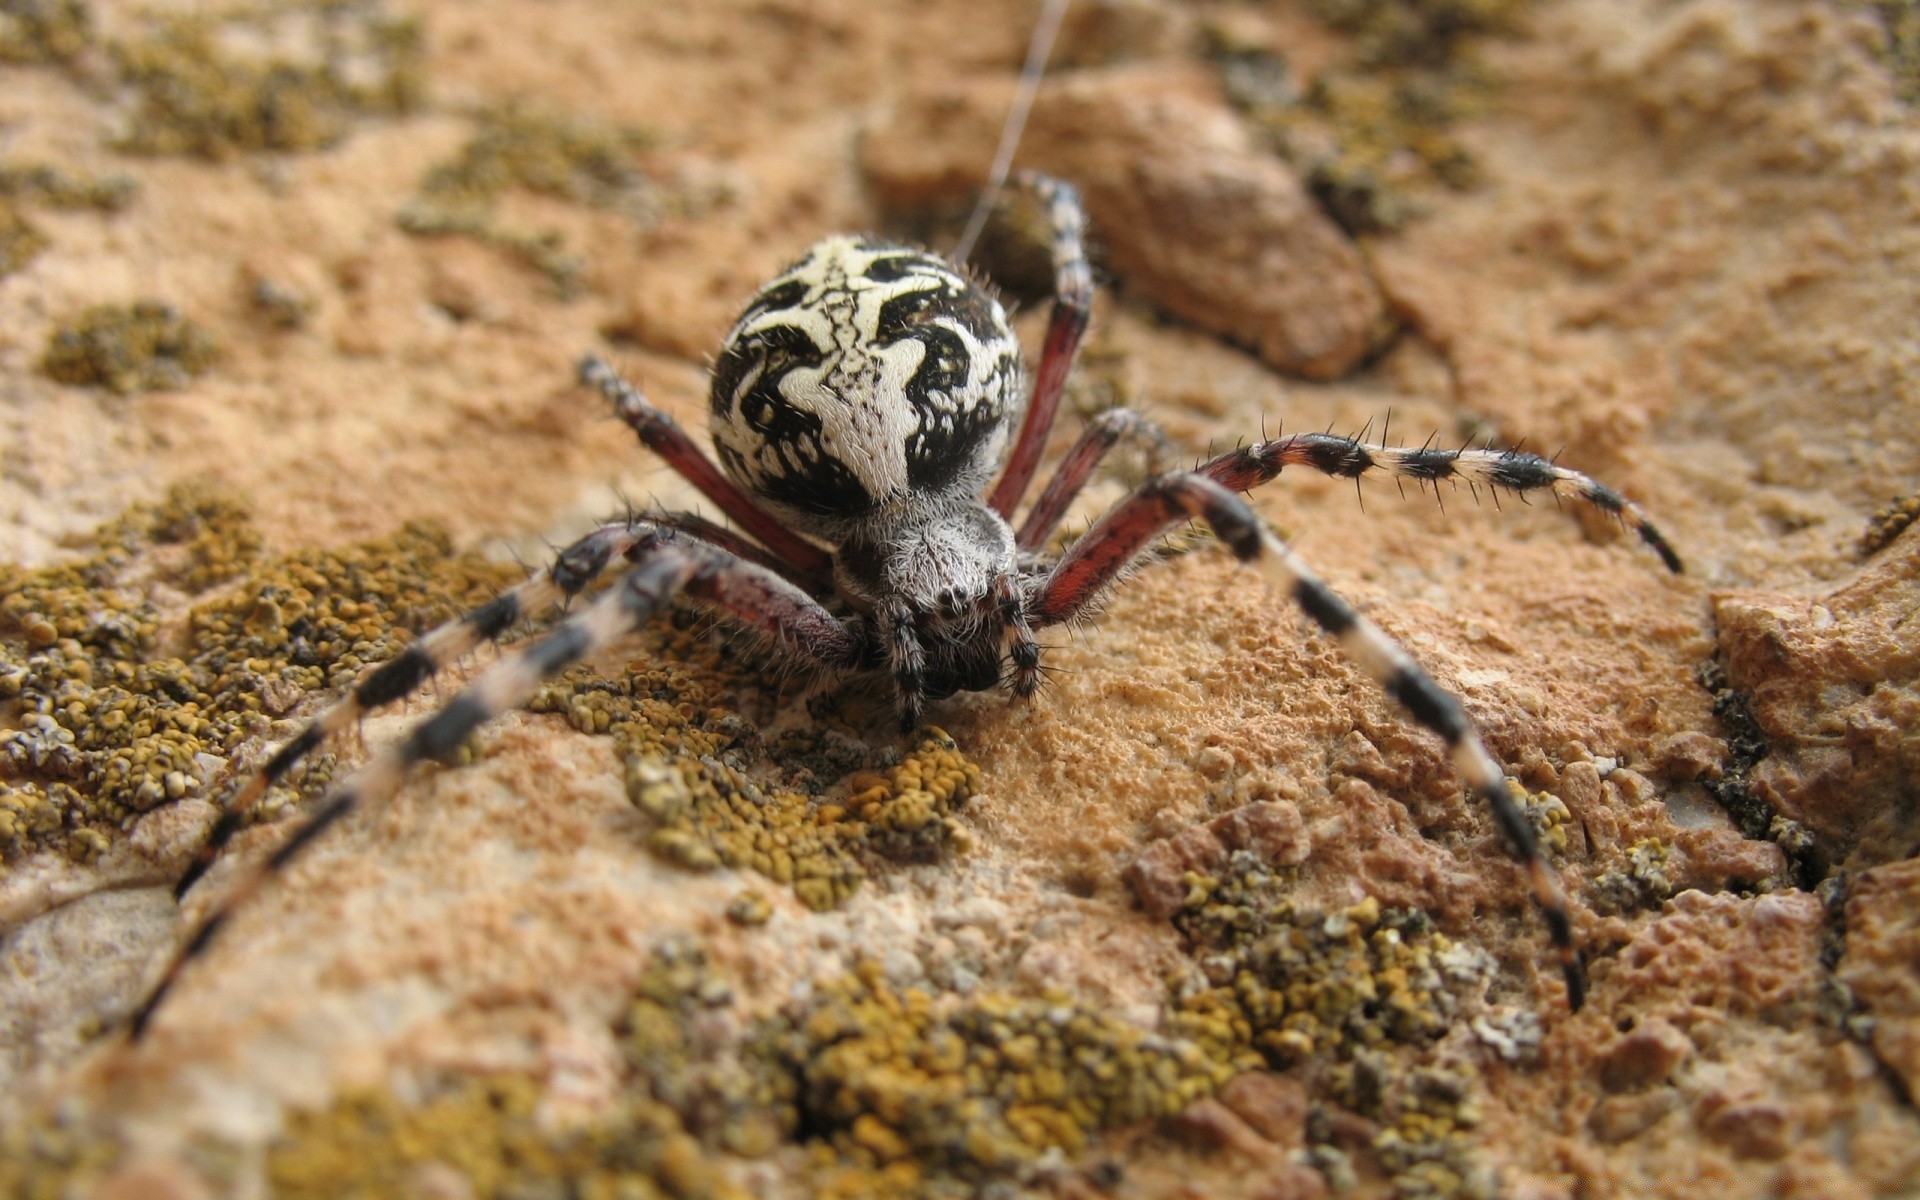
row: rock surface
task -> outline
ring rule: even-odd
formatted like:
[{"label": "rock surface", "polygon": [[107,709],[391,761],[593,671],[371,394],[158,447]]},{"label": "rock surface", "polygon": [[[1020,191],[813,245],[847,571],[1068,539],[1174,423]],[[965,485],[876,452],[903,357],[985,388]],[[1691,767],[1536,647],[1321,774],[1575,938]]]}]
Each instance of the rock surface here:
[{"label": "rock surface", "polygon": [[[1912,612],[1920,533],[1859,557],[1869,515],[1920,479],[1919,114],[1904,101],[1875,11],[1788,0],[1551,0],[1478,52],[1494,88],[1454,132],[1479,165],[1477,187],[1426,192],[1404,228],[1349,240],[1224,96],[1218,48],[1283,55],[1302,94],[1354,41],[1296,7],[1087,0],[1042,94],[1023,162],[1075,177],[1111,274],[1053,452],[1116,399],[1151,412],[1176,464],[1276,427],[1357,430],[1541,445],[1642,502],[1688,562],[1678,578],[1604,522],[1290,473],[1252,498],[1328,580],[1456,693],[1517,785],[1566,890],[1594,985],[1586,1010],[1570,1014],[1524,880],[1445,755],[1276,594],[1206,544],[1136,573],[1094,624],[1049,636],[1050,685],[1031,703],[971,694],[934,706],[951,746],[898,737],[883,686],[806,688],[696,622],[664,623],[598,659],[546,708],[498,721],[459,768],[423,770],[388,803],[345,820],[237,914],[134,1047],[112,1032],[191,922],[288,834],[285,819],[245,830],[176,911],[167,895],[212,815],[192,794],[57,854],[7,858],[0,889],[0,1182],[101,1195],[543,1194],[554,1174],[676,1196],[891,1195],[1008,1186],[1077,1197],[1670,1196],[1897,1197],[1919,1188]],[[195,590],[153,545],[122,576],[169,654],[191,642],[188,615],[297,552],[342,550],[429,520],[477,554],[536,561],[626,502],[693,502],[571,378],[581,352],[606,349],[690,430],[702,423],[706,359],[751,291],[820,235],[932,217],[982,175],[1034,13],[1026,0],[601,5],[587,0],[419,0],[419,100],[344,91],[310,71],[277,130],[229,119],[214,158],[121,153],[131,103],[106,42],[141,36],[133,5],[95,3],[93,30],[2,29],[6,165],[43,163],[138,185],[122,209],[20,202],[45,245],[0,285],[0,561],[43,572],[97,553],[90,530],[188,480],[248,499],[264,557]],[[136,372],[174,390],[116,392],[48,379],[45,348],[89,309],[152,299],[174,306],[220,347],[208,368]],[[322,703],[265,689],[258,725],[206,779],[225,785]],[[421,197],[479,164],[517,180],[421,232]],[[65,652],[53,621],[4,610],[6,653]],[[1068,522],[1077,529],[1143,474],[1130,460],[1091,485]],[[433,694],[363,722],[366,744],[385,745],[436,704]],[[312,23],[220,43],[260,53],[314,36]],[[0,738],[33,733],[16,695],[0,689]],[[9,758],[0,787],[58,783]]]}]

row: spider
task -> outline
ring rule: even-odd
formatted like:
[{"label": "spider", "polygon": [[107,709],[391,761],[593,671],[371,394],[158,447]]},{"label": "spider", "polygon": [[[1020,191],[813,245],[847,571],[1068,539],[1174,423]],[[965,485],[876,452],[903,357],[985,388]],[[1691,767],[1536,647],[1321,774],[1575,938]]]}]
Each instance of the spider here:
[{"label": "spider", "polygon": [[1093,284],[1083,246],[1086,217],[1071,185],[1031,173],[1019,182],[1041,202],[1049,229],[1057,289],[1031,394],[1024,404],[1022,353],[1001,303],[957,264],[915,247],[855,235],[826,238],[754,295],[725,340],[711,374],[710,429],[717,465],[666,415],[599,358],[585,358],[579,371],[644,443],[735,522],[732,530],[688,513],[655,512],[599,527],[561,551],[549,569],[421,639],[376,669],[269,758],[228,804],[175,893],[179,898],[218,855],[271,784],[366,712],[402,699],[460,657],[529,616],[579,595],[618,559],[625,576],[545,637],[503,660],[330,792],[281,846],[251,871],[195,930],[130,1022],[138,1038],[183,967],[204,951],[232,912],[335,822],[391,793],[418,762],[446,758],[483,724],[526,702],[540,683],[642,625],[677,596],[714,610],[824,673],[889,675],[903,731],[918,726],[927,702],[998,687],[1028,698],[1042,678],[1036,630],[1085,617],[1164,529],[1202,519],[1231,553],[1269,575],[1417,722],[1442,738],[1458,771],[1490,807],[1545,919],[1573,1009],[1581,1007],[1585,976],[1558,881],[1540,856],[1531,827],[1461,706],[1394,641],[1340,598],[1263,525],[1240,495],[1296,465],[1347,479],[1383,472],[1427,486],[1448,479],[1520,494],[1548,492],[1625,520],[1674,572],[1680,559],[1636,504],[1591,478],[1519,450],[1400,448],[1314,432],[1261,441],[1145,483],[1056,558],[1043,551],[1066,509],[1110,448],[1151,428],[1139,413],[1115,409],[1091,421],[1018,526],[1013,518],[1034,477],[1087,319]]}]

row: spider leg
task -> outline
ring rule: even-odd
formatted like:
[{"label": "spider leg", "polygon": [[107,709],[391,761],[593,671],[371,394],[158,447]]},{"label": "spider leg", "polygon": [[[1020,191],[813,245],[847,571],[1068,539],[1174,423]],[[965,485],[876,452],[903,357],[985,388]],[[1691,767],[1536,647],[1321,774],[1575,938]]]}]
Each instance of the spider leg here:
[{"label": "spider leg", "polygon": [[1146,438],[1164,443],[1164,437],[1156,425],[1136,411],[1116,408],[1106,411],[1091,421],[1065,457],[1020,527],[1017,544],[1022,551],[1037,550],[1052,535],[1064,513],[1088,481],[1097,465],[1114,446],[1124,439]]},{"label": "spider leg", "polygon": [[1087,325],[1093,292],[1092,273],[1084,251],[1085,214],[1077,190],[1068,184],[1034,172],[1021,172],[1016,182],[1034,192],[1046,209],[1051,236],[1056,295],[1031,398],[1006,467],[989,496],[988,504],[1004,518],[1011,518],[1035,473],[1053,424],[1064,385]]},{"label": "spider leg", "polygon": [[781,576],[817,598],[832,594],[831,575],[808,573],[781,559],[766,549],[732,530],[692,513],[652,511],[637,518],[660,528],[677,530]]},{"label": "spider leg", "polygon": [[1007,652],[1013,668],[1006,681],[1013,695],[1020,698],[1031,697],[1038,688],[1042,675],[1040,648],[1036,641],[1021,598],[1020,588],[1015,575],[1005,575],[996,582],[994,594],[1006,632]]},{"label": "spider leg", "polygon": [[261,798],[303,758],[338,733],[357,730],[361,719],[370,711],[402,699],[481,644],[495,640],[518,621],[573,598],[589,585],[615,556],[630,554],[645,537],[635,526],[625,522],[599,527],[563,550],[549,568],[455,620],[422,635],[396,657],[365,672],[350,692],[307,724],[298,735],[280,747],[227,802],[193,861],[173,888],[176,902],[204,875],[234,835],[242,829]]},{"label": "spider leg", "polygon": [[1334,477],[1354,479],[1378,471],[1436,486],[1441,480],[1464,480],[1472,489],[1484,484],[1497,496],[1502,489],[1523,497],[1543,489],[1558,498],[1570,499],[1625,521],[1673,573],[1684,569],[1676,551],[1638,505],[1604,484],[1539,456],[1517,450],[1445,449],[1428,444],[1418,448],[1390,447],[1330,434],[1306,433],[1267,441],[1219,456],[1200,467],[1199,472],[1238,493],[1273,480],[1287,465],[1302,465]]},{"label": "spider leg", "polygon": [[642,442],[737,523],[783,560],[809,574],[824,574],[829,561],[826,553],[793,533],[730,482],[671,417],[651,404],[642,392],[620,376],[608,363],[596,356],[586,356],[577,367],[581,383],[597,388],[613,404],[616,415],[636,433]]},{"label": "spider leg", "polygon": [[880,636],[895,683],[901,730],[909,733],[918,726],[924,705],[925,683],[925,653],[915,629],[913,611],[905,601],[896,599],[880,608],[877,614]]},{"label": "spider leg", "polygon": [[869,657],[861,623],[844,623],[781,576],[715,548],[648,530],[639,561],[617,585],[543,639],[495,665],[431,717],[417,724],[405,738],[385,749],[333,790],[277,850],[236,884],[192,934],[130,1020],[130,1035],[137,1041],[185,966],[205,952],[232,915],[329,827],[360,807],[381,802],[397,789],[413,766],[430,759],[446,759],[480,726],[526,703],[541,683],[646,623],[679,593],[727,612],[787,648],[805,653],[824,666],[849,668],[867,665]]},{"label": "spider leg", "polygon": [[1033,623],[1042,627],[1076,617],[1131,563],[1152,537],[1178,521],[1204,518],[1224,544],[1241,560],[1256,565],[1288,591],[1312,620],[1338,641],[1344,651],[1419,723],[1441,737],[1457,770],[1488,805],[1514,857],[1524,866],[1535,903],[1542,911],[1567,986],[1569,1006],[1577,1011],[1584,1002],[1585,978],[1560,882],[1540,855],[1532,828],[1508,792],[1503,769],[1486,748],[1457,699],[1435,682],[1396,641],[1354,610],[1315,575],[1295,553],[1263,527],[1249,506],[1217,481],[1199,473],[1183,473],[1155,479],[1106,515],[1055,567],[1031,595],[1028,606]]}]

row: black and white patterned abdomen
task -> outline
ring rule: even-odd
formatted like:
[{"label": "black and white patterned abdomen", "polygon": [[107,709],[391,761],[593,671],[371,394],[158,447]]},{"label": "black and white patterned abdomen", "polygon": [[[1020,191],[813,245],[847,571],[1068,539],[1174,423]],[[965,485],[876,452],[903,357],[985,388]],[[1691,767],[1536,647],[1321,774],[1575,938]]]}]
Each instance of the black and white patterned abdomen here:
[{"label": "black and white patterned abdomen", "polygon": [[798,527],[834,540],[890,504],[910,497],[979,492],[997,465],[1023,401],[1020,351],[1000,303],[949,263],[918,249],[842,235],[823,241],[757,293],[728,336],[713,369],[710,428],[720,463],[736,483]]}]

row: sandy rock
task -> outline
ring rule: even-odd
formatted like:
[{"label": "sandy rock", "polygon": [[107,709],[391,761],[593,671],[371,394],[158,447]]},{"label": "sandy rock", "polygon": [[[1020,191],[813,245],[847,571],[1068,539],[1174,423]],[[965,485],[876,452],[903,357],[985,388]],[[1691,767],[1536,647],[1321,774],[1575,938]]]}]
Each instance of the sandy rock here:
[{"label": "sandy rock", "polygon": [[1122,873],[1122,877],[1148,913],[1159,918],[1171,916],[1186,900],[1189,890],[1183,879],[1188,872],[1205,873],[1217,869],[1226,862],[1227,850],[1210,828],[1195,825],[1172,837],[1152,843],[1140,851]]},{"label": "sandy rock", "polygon": [[1277,1148],[1231,1107],[1220,1100],[1210,1098],[1196,1103],[1164,1122],[1170,1134],[1185,1143],[1212,1150],[1226,1150],[1257,1160],[1273,1157]]},{"label": "sandy rock", "polygon": [[0,1075],[23,1080],[39,1069],[64,1060],[96,1035],[101,1024],[146,977],[156,955],[176,929],[178,911],[166,891],[157,887],[94,892],[61,906],[10,932],[0,947]]},{"label": "sandy rock", "polygon": [[1312,842],[1297,806],[1282,802],[1256,802],[1234,810],[1210,823],[1208,827],[1227,848],[1251,853],[1270,866],[1293,866],[1305,861],[1311,852]]},{"label": "sandy rock", "polygon": [[1800,892],[1775,892],[1752,899],[1687,890],[1674,897],[1666,912],[1623,947],[1603,987],[1632,998],[1637,1011],[1661,1015],[1681,1032],[1699,1021],[1718,1023],[1724,1011],[1748,1013],[1774,1020],[1789,1020],[1810,1012],[1820,991],[1820,932],[1826,922],[1819,898]]},{"label": "sandy rock", "polygon": [[1594,1107],[1588,1118],[1588,1125],[1595,1136],[1605,1143],[1619,1143],[1640,1136],[1668,1115],[1680,1109],[1684,1103],[1678,1091],[1672,1088],[1659,1088],[1643,1093],[1607,1097]]},{"label": "sandy rock", "polygon": [[1306,1089],[1296,1078],[1265,1072],[1249,1072],[1238,1076],[1223,1087],[1219,1095],[1220,1101],[1269,1141],[1285,1148],[1298,1147],[1304,1140],[1304,1129],[1310,1103]]},{"label": "sandy rock", "polygon": [[1778,844],[1745,837],[1731,827],[1717,826],[1709,828],[1683,829],[1675,833],[1675,844],[1683,851],[1685,876],[1692,885],[1711,888],[1751,886],[1784,877],[1788,866],[1786,855]]},{"label": "sandy rock", "polygon": [[[1485,179],[1360,252],[1315,217],[1286,166],[1246,138],[1188,33],[1194,21],[1252,22],[1305,71],[1351,42],[1293,7],[1085,0],[1028,142],[1033,163],[1085,171],[1095,243],[1123,286],[1103,295],[1077,385],[1149,411],[1182,462],[1269,428],[1357,429],[1391,411],[1394,439],[1523,438],[1643,502],[1689,563],[1674,579],[1602,521],[1574,525],[1560,512],[1290,473],[1251,499],[1337,589],[1457,695],[1508,774],[1566,804],[1566,847],[1553,855],[1594,980],[1588,1009],[1568,1014],[1523,874],[1446,755],[1290,604],[1210,546],[1140,570],[1097,621],[1049,637],[1050,685],[1030,702],[956,696],[929,713],[981,769],[980,793],[955,820],[974,852],[905,866],[879,861],[844,908],[815,913],[775,880],[727,867],[696,874],[653,856],[610,744],[550,716],[507,716],[476,740],[474,765],[422,771],[389,801],[347,819],[241,911],[134,1052],[92,1033],[140,994],[138,971],[177,930],[163,890],[111,891],[175,878],[213,810],[200,799],[156,808],[94,863],[8,862],[0,902],[9,965],[1,1002],[0,1123],[41,1100],[135,1134],[139,1158],[98,1178],[126,1189],[266,1195],[263,1160],[300,1118],[371,1087],[401,1113],[445,1082],[526,1071],[542,1114],[599,1115],[623,1092],[619,1023],[662,939],[701,937],[734,1003],[698,1017],[704,1047],[841,979],[857,963],[946,1007],[1056,992],[1160,1038],[1170,986],[1198,965],[1164,914],[1182,873],[1247,848],[1278,865],[1297,911],[1414,907],[1485,977],[1494,1011],[1464,1014],[1419,1066],[1471,1061],[1482,1118],[1458,1138],[1515,1200],[1713,1194],[1854,1200],[1906,1196],[1920,1173],[1907,800],[1913,728],[1900,607],[1913,608],[1910,531],[1862,567],[1854,550],[1869,514],[1919,480],[1920,120],[1899,94],[1878,9],[1805,0],[1571,0],[1533,9],[1531,34],[1485,47],[1494,93],[1460,129]],[[0,291],[0,557],[32,569],[70,561],[76,536],[183,478],[247,497],[273,554],[333,547],[431,519],[462,545],[532,562],[624,504],[691,498],[570,376],[579,353],[610,350],[699,439],[709,353],[756,286],[830,231],[903,232],[981,178],[1033,10],[1030,0],[416,3],[429,53],[430,109],[361,127],[325,153],[223,162],[128,158],[103,143],[116,104],[58,67],[8,67],[7,164],[46,157],[137,173],[139,202],[118,214],[31,211],[52,244]],[[401,233],[393,216],[472,133],[474,109],[519,97],[650,128],[672,172],[725,182],[723,201],[664,210],[651,225],[549,196],[516,195],[500,215],[518,233],[552,232],[586,260],[571,300],[505,247]],[[1359,1176],[1359,1197],[1405,1192],[1378,1159],[1395,1114],[1353,1111],[1320,1060],[1271,1084],[1228,1083],[1216,1103],[1284,1155],[1255,1164],[1218,1137],[1179,1146],[1153,1121],[1095,1136],[1062,1167],[1062,1195],[1305,1200],[1329,1185],[1290,1155],[1308,1139]],[[230,356],[182,391],[123,398],[52,383],[36,366],[55,323],[151,289],[218,333]],[[1777,846],[1736,837],[1707,794],[1734,748],[1697,671],[1719,655],[1743,669],[1775,750],[1752,779],[1855,868],[1848,918],[1781,882]],[[686,640],[733,663],[721,702],[777,741],[844,726],[877,750],[897,747],[882,679],[811,689],[700,634]],[[728,1164],[751,1196],[807,1195],[814,1143]],[[197,912],[289,830],[279,822],[242,835],[188,902]],[[1644,844],[1659,885],[1600,915],[1593,887]],[[424,1166],[385,1189],[451,1197],[480,1189],[457,1169]],[[365,723],[365,746],[389,746],[443,699],[428,696]],[[295,296],[298,320],[272,324],[249,284],[266,278]],[[1125,473],[1090,486],[1069,527],[1125,494]],[[727,919],[746,888],[768,895],[765,925]],[[1383,287],[1404,333],[1374,358]],[[1159,859],[1144,897],[1119,884],[1126,863]],[[590,664],[601,683],[654,641]],[[314,701],[271,688],[268,712]]]},{"label": "sandy rock", "polygon": [[1731,1097],[1711,1092],[1696,1109],[1696,1119],[1707,1136],[1728,1146],[1738,1158],[1779,1159],[1788,1152],[1796,1135],[1794,1110],[1791,1106],[1774,1100]]},{"label": "sandy rock", "polygon": [[1324,1176],[1307,1165],[1289,1162],[1275,1165],[1250,1179],[1249,1200],[1321,1200],[1330,1193]]},{"label": "sandy rock", "polygon": [[1912,635],[1909,616],[1920,603],[1920,538],[1907,537],[1842,587],[1813,600],[1780,594],[1733,593],[1715,597],[1730,685],[1750,698],[1752,712],[1774,749],[1753,771],[1754,790],[1778,811],[1814,830],[1825,858],[1857,868],[1909,857],[1920,847],[1920,816],[1906,797],[1920,771],[1920,643]]},{"label": "sandy rock", "polygon": [[1837,971],[1873,1020],[1872,1047],[1885,1065],[1901,1077],[1910,1094],[1920,1094],[1920,860],[1910,859],[1863,873],[1853,881],[1847,907],[1847,949]]},{"label": "sandy rock", "polygon": [[[1258,149],[1203,76],[1154,65],[1077,72],[1046,84],[1036,104],[1017,163],[1062,177],[1080,187],[1104,260],[1134,289],[1171,315],[1249,347],[1278,370],[1322,380],[1345,374],[1378,342],[1386,317],[1384,303],[1359,251],[1313,201],[1285,165]],[[862,163],[885,204],[907,208],[947,200],[978,187],[1009,97],[1004,87],[921,94],[862,142]]]},{"label": "sandy rock", "polygon": [[1693,1049],[1690,1039],[1667,1022],[1656,1018],[1640,1025],[1620,1039],[1603,1057],[1601,1079],[1603,1086],[1614,1091],[1633,1090],[1665,1078]]}]

